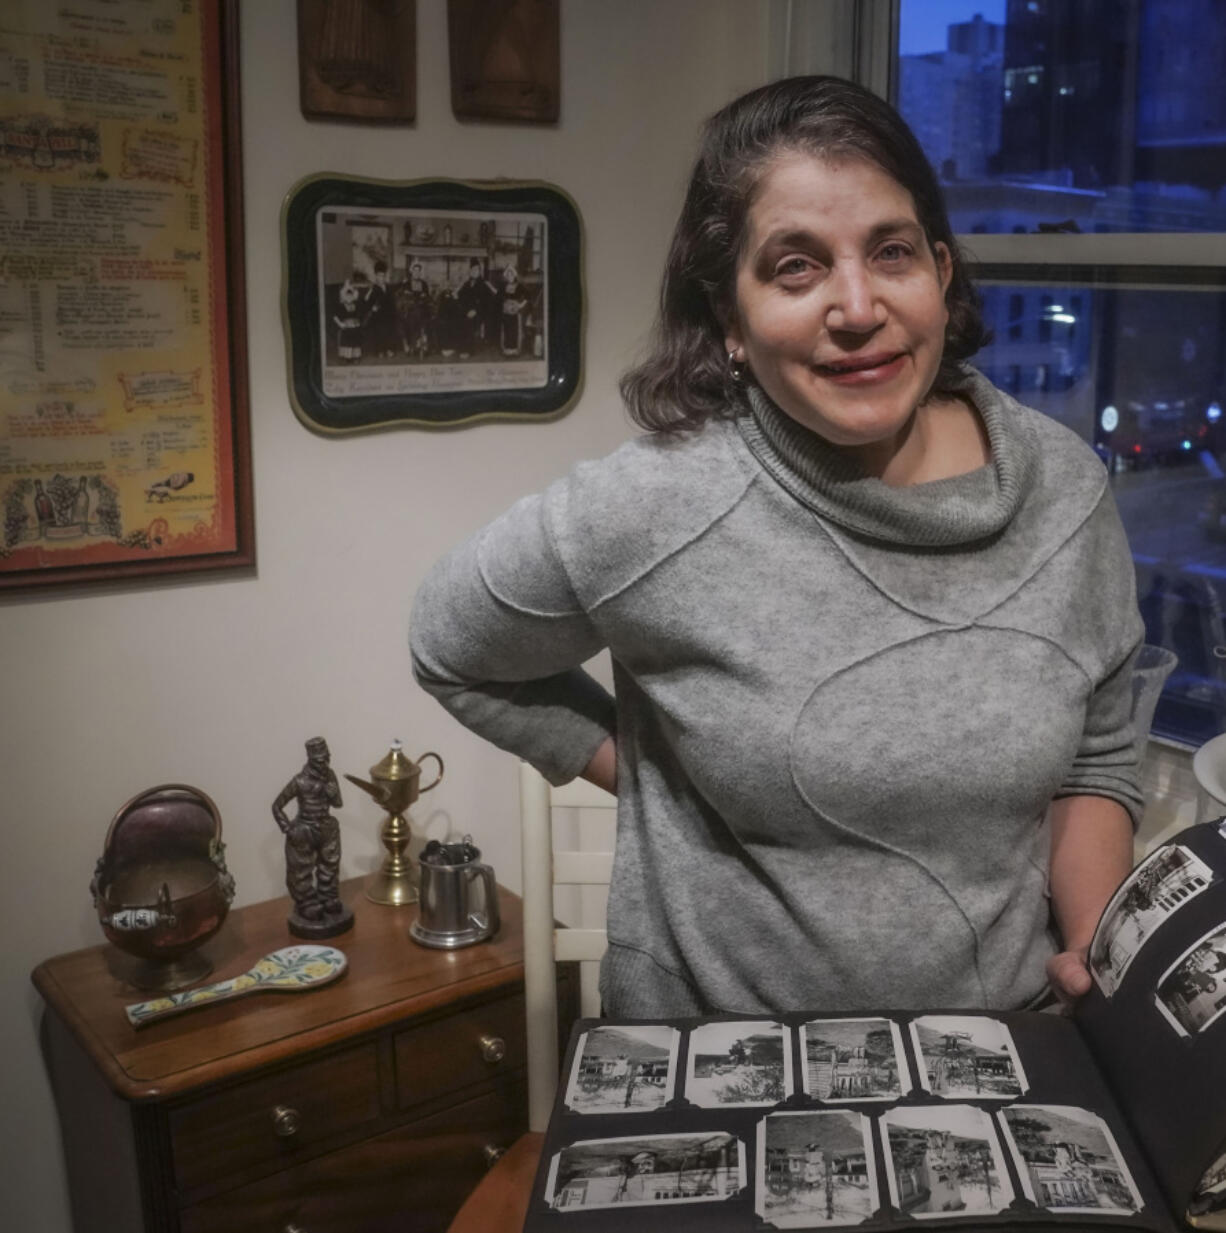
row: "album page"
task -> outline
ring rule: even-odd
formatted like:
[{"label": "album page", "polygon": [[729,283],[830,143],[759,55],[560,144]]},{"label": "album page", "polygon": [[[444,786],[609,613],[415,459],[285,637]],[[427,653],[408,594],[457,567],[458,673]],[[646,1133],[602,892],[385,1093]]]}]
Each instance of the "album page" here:
[{"label": "album page", "polygon": [[1053,1014],[936,1012],[919,1014],[825,1015],[661,1021],[581,1020],[573,1032],[525,1229],[583,1232],[632,1229],[637,1233],[766,1229],[1032,1227],[1173,1230],[1169,1207],[1074,1022]]},{"label": "album page", "polygon": [[1077,1023],[1131,1122],[1173,1210],[1204,1228],[1226,1228],[1226,970],[1226,820],[1189,828],[1149,855],[1132,872],[1106,907],[1091,944],[1090,965],[1095,986],[1078,1007]]}]

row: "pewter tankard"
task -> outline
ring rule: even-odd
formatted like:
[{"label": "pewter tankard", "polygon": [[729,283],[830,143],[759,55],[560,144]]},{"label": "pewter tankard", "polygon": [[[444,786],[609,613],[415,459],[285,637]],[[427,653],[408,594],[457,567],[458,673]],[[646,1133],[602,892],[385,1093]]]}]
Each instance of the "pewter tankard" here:
[{"label": "pewter tankard", "polygon": [[[494,936],[500,927],[499,903],[493,868],[480,861],[480,852],[473,844],[470,836],[457,843],[443,843],[432,839],[420,853],[420,899],[419,918],[410,927],[410,937],[423,946],[442,949],[454,949],[474,944]],[[481,910],[475,910],[475,899]],[[477,883],[481,889],[474,894]]]}]

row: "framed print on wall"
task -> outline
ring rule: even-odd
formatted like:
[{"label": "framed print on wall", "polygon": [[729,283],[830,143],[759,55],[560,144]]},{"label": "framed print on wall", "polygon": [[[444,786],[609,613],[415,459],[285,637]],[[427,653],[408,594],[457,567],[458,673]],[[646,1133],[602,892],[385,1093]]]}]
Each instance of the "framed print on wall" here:
[{"label": "framed print on wall", "polygon": [[103,18],[73,6],[17,5],[0,34],[0,147],[0,590],[252,565],[254,552],[245,332],[236,0],[113,0]]},{"label": "framed print on wall", "polygon": [[560,188],[541,182],[389,181],[323,174],[302,180],[288,193],[282,215],[284,316],[290,397],[296,414],[309,428],[329,435],[396,427],[447,427],[495,419],[544,419],[564,412],[580,386],[583,306],[581,224],[574,203]]}]

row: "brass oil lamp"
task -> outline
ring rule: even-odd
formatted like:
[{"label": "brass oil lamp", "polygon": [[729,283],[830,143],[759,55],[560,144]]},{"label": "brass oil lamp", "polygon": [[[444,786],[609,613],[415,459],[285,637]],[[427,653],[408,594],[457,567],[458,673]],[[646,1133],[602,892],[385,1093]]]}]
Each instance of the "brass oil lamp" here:
[{"label": "brass oil lamp", "polygon": [[[435,787],[442,779],[444,768],[442,759],[435,752],[424,753],[416,763],[404,754],[399,740],[395,740],[385,757],[370,768],[371,782],[346,773],[345,778],[369,794],[387,813],[380,830],[380,839],[389,854],[381,869],[370,879],[365,891],[367,898],[376,903],[394,906],[416,903],[419,898],[416,865],[404,856],[411,837],[411,826],[404,815],[419,796]],[[428,759],[434,759],[439,769],[435,779],[421,787],[422,765]]]}]

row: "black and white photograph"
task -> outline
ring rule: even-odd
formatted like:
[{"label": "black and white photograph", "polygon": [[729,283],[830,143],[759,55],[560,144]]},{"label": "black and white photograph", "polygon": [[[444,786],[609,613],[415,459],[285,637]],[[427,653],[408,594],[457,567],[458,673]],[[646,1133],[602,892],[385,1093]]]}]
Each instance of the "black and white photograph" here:
[{"label": "black and white photograph", "polygon": [[762,1120],[757,1138],[757,1216],[779,1228],[807,1228],[857,1225],[871,1216],[880,1206],[870,1119],[853,1109],[773,1113]]},{"label": "black and white photograph", "polygon": [[725,1200],[746,1186],[745,1146],[736,1136],[722,1130],[580,1141],[563,1148],[551,1161],[546,1186],[545,1201],[557,1211],[570,1211]]},{"label": "black and white photograph", "polygon": [[900,1028],[893,1021],[882,1018],[813,1020],[801,1025],[802,1088],[807,1094],[821,1101],[855,1102],[860,1101],[887,1101],[900,1097],[904,1087],[910,1091],[910,1080],[900,1084],[900,1076],[907,1077]]},{"label": "black and white photograph", "polygon": [[671,1099],[675,1089],[679,1031],[666,1025],[635,1025],[594,1027],[583,1034],[575,1051],[573,1067],[565,1097],[565,1105],[576,1113],[631,1113],[658,1109]]},{"label": "black and white photograph", "polygon": [[893,1108],[882,1115],[881,1124],[891,1202],[900,1211],[920,1219],[958,1215],[977,1218],[1007,1208],[1014,1197],[990,1114],[968,1105]]},{"label": "black and white photograph", "polygon": [[1028,1086],[1011,1034],[1003,1022],[989,1017],[966,1015],[932,1015],[916,1017],[910,1024],[921,1086],[933,1095],[948,1099],[1010,1099],[1025,1094]]},{"label": "black and white photograph", "polygon": [[541,420],[567,411],[581,388],[584,327],[583,231],[576,205],[562,188],[539,181],[384,180],[328,174],[306,176],[291,188],[282,210],[283,310],[291,406],[304,425],[327,435],[405,428],[472,426],[492,420]]},{"label": "black and white photograph", "polygon": [[703,1107],[776,1104],[787,1098],[793,1090],[790,1032],[777,1022],[745,1020],[703,1024],[691,1030],[689,1041],[685,1095],[690,1102]]},{"label": "black and white photograph", "polygon": [[1105,996],[1110,997],[1119,986],[1134,958],[1149,937],[1175,912],[1209,887],[1213,876],[1209,867],[1187,848],[1178,844],[1169,844],[1157,849],[1136,867],[1107,904],[1094,935],[1089,952],[1090,971]]},{"label": "black and white photograph", "polygon": [[1188,1204],[1187,1215],[1190,1218],[1226,1213],[1226,1150],[1210,1164],[1202,1176]]},{"label": "black and white photograph", "polygon": [[322,391],[328,396],[345,398],[377,395],[542,387],[547,380],[547,220],[543,214],[394,209],[372,210],[337,206],[317,214]]},{"label": "black and white photograph", "polygon": [[1216,1022],[1226,1009],[1226,926],[1219,925],[1189,948],[1159,979],[1155,1000],[1159,1011],[1176,1032],[1183,1036],[1195,1035]]},{"label": "black and white photograph", "polygon": [[1014,1105],[999,1113],[1025,1195],[1033,1202],[1052,1211],[1132,1214],[1143,1206],[1136,1185],[1108,1126],[1098,1115],[1076,1106]]}]

